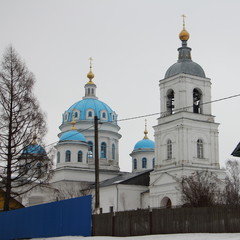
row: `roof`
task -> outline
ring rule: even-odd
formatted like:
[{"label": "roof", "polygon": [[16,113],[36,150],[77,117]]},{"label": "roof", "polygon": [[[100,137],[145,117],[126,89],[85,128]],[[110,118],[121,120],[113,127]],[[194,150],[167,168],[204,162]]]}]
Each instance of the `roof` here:
[{"label": "roof", "polygon": [[236,157],[240,157],[240,141],[234,150],[231,155],[232,155]]},{"label": "roof", "polygon": [[116,115],[112,109],[105,103],[97,99],[93,98],[86,98],[84,99],[79,101],[73,104],[67,111],[69,114],[67,121],[70,122],[73,120],[72,117],[73,112],[77,110],[78,111],[80,112],[80,116],[74,116],[74,120],[86,120],[88,119],[87,115],[89,110],[91,110],[93,111],[92,115],[95,116],[96,116],[100,119],[102,119],[101,113],[102,114],[104,111],[106,114],[106,121],[111,122],[115,122],[116,118]]},{"label": "roof", "polygon": [[140,172],[130,173],[124,172],[117,176],[110,179],[105,180],[100,183],[100,187],[104,187],[119,184],[138,185],[149,186],[149,176],[151,171],[154,171],[151,169],[149,170],[142,171]]},{"label": "roof", "polygon": [[87,142],[85,136],[81,133],[75,130],[70,130],[72,131],[68,131],[62,134],[60,137],[59,141],[80,141]]},{"label": "roof", "polygon": [[141,149],[150,149],[148,148],[153,149],[155,148],[155,144],[154,141],[153,141],[149,139],[144,139],[139,141],[135,144],[134,149],[134,150]]},{"label": "roof", "polygon": [[28,145],[28,146],[24,148],[23,153],[24,154],[33,154],[46,155],[46,152],[43,147],[37,144],[32,144]]}]

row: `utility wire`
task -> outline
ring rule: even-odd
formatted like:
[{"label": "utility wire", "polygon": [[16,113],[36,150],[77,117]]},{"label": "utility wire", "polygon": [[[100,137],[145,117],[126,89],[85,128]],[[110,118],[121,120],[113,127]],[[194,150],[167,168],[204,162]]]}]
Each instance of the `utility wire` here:
[{"label": "utility wire", "polygon": [[[169,112],[167,111],[163,111],[165,112],[161,112],[155,113],[142,115],[133,117],[125,118],[115,121],[118,122],[133,120],[141,118],[154,116],[156,115],[165,114]],[[240,94],[235,94],[237,95],[233,95],[226,97],[214,100],[208,102],[200,103],[200,105],[204,105],[217,102],[226,100],[237,97],[240,97]],[[193,107],[193,105],[189,106],[177,109],[174,109],[175,112],[188,109]],[[79,132],[79,133],[83,132],[95,126],[93,125],[89,127],[80,131],[81,130],[77,129],[75,130]],[[55,144],[59,142],[60,141],[57,141],[45,146],[46,147],[48,147]],[[74,136],[78,133],[68,136],[70,137]],[[99,122],[100,124],[105,123],[103,122]],[[66,139],[63,140],[67,140],[67,137]]]},{"label": "utility wire", "polygon": [[[149,114],[143,115],[132,117],[121,119],[116,121],[118,122],[132,120],[141,118],[154,116],[157,115],[167,114],[169,112],[167,111],[163,111],[165,112],[161,112]],[[222,98],[214,100],[208,102],[200,103],[200,105],[204,105],[212,103],[221,101],[226,100],[233,98],[238,97],[240,96],[240,94],[235,94],[237,95],[234,95],[227,97]],[[193,105],[188,106],[177,109],[174,109],[175,112],[188,109],[193,107]]]}]

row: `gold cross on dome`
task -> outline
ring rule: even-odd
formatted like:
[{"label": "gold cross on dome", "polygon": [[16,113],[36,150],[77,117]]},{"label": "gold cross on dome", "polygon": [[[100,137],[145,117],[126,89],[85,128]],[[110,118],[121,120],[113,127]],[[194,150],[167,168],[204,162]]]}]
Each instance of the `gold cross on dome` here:
[{"label": "gold cross on dome", "polygon": [[90,68],[92,68],[92,64],[93,58],[91,57],[89,58],[90,64]]},{"label": "gold cross on dome", "polygon": [[185,19],[186,17],[183,13],[181,16],[183,19],[183,27],[185,27]]}]

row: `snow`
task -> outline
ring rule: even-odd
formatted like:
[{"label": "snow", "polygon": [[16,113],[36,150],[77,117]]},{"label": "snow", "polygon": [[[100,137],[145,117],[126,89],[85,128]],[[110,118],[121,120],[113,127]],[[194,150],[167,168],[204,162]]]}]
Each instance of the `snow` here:
[{"label": "snow", "polygon": [[112,237],[102,236],[90,237],[66,236],[62,237],[46,238],[38,238],[34,240],[46,240],[44,239],[51,240],[102,240],[122,240],[120,239],[129,240],[240,240],[240,233],[219,233],[215,234],[211,233],[193,233],[189,234],[173,234],[153,235],[140,236],[128,237]]}]

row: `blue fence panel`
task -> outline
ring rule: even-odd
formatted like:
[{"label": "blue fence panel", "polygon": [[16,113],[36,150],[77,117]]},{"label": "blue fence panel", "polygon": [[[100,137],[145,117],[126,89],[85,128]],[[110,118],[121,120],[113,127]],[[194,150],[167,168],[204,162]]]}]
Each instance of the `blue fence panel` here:
[{"label": "blue fence panel", "polygon": [[91,196],[85,196],[83,197],[75,198],[67,200],[39,205],[31,207],[5,212],[0,212],[0,240],[8,240],[20,238],[34,238],[45,237],[68,236],[91,236]]}]

